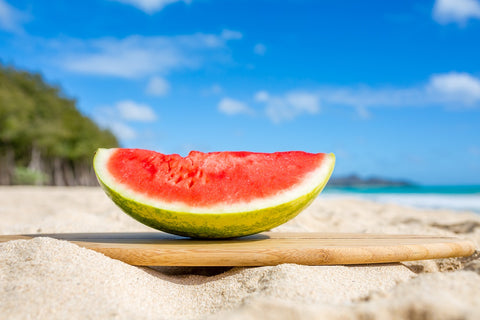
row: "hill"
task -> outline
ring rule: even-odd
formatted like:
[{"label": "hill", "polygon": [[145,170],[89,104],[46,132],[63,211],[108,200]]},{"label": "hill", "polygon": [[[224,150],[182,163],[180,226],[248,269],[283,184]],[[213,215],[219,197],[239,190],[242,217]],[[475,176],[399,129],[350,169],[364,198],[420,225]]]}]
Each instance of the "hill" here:
[{"label": "hill", "polygon": [[90,119],[80,113],[76,106],[76,101],[66,96],[59,87],[51,85],[45,82],[41,75],[19,70],[0,64],[0,185],[23,184],[52,185],[66,186],[85,185],[96,185],[96,179],[91,165],[94,152],[99,147],[118,147],[118,142],[116,138],[110,131],[102,129]]},{"label": "hill", "polygon": [[395,180],[386,178],[378,177],[372,177],[364,178],[354,174],[351,175],[338,177],[332,177],[327,185],[330,187],[356,187],[367,188],[390,187],[399,187],[414,186],[414,183],[406,180]]}]

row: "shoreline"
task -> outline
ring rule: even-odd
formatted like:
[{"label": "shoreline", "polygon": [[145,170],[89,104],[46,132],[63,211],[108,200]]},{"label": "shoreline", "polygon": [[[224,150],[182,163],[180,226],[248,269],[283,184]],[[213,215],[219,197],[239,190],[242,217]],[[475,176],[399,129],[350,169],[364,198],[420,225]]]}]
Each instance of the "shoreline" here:
[{"label": "shoreline", "polygon": [[322,195],[327,198],[344,197],[352,197],[377,202],[395,204],[420,209],[447,209],[457,211],[471,211],[480,214],[480,186],[476,185],[462,186],[426,186],[414,185],[416,186],[396,187],[336,187],[326,188]]}]

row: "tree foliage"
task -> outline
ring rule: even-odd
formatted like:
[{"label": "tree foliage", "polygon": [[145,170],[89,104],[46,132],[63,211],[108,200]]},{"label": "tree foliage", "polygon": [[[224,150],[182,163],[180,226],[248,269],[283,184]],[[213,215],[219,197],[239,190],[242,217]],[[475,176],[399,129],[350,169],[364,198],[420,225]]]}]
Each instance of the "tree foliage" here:
[{"label": "tree foliage", "polygon": [[45,82],[41,75],[17,70],[12,67],[8,67],[0,65],[0,184],[10,184],[14,182],[15,167],[22,167],[45,174],[50,177],[48,183],[63,185],[90,185],[95,183],[95,178],[91,168],[92,157],[96,149],[100,147],[115,147],[119,145],[116,138],[110,131],[100,128],[90,119],[80,113],[76,107],[76,101],[65,96],[59,87],[50,85]]}]

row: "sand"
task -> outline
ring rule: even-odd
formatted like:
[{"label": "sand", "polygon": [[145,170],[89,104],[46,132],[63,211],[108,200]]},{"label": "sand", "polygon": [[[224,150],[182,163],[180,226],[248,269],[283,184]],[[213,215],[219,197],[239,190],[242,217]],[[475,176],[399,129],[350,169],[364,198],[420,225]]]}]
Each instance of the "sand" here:
[{"label": "sand", "polygon": [[[300,319],[480,319],[480,251],[470,257],[363,266],[305,266],[286,264],[273,267],[242,268],[162,267],[155,268],[135,267],[64,241],[47,238],[36,238],[32,240],[18,240],[0,244],[0,318],[4,319]],[[98,188],[60,188],[0,187],[0,234],[71,232],[147,231],[151,230],[122,213]],[[273,231],[360,232],[406,233],[455,235],[471,239],[480,247],[480,214],[439,210],[422,210],[355,199],[324,199],[320,197],[306,210],[293,220]]]}]

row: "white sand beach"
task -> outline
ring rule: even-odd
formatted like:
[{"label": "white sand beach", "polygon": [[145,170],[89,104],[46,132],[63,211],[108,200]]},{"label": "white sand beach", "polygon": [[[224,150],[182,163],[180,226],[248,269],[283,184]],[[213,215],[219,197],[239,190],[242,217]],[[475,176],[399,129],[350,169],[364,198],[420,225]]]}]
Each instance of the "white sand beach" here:
[{"label": "white sand beach", "polygon": [[[296,218],[272,231],[353,232],[452,235],[473,240],[478,248],[472,257],[407,262],[395,264],[352,266],[306,266],[287,264],[270,267],[241,268],[201,267],[135,267],[65,241],[46,238],[10,241],[0,245],[0,318],[7,319],[315,319],[480,319],[480,215],[470,212],[417,209],[350,198],[320,198]],[[80,232],[152,231],[119,210],[100,188],[22,187],[0,187],[0,234]]]}]

